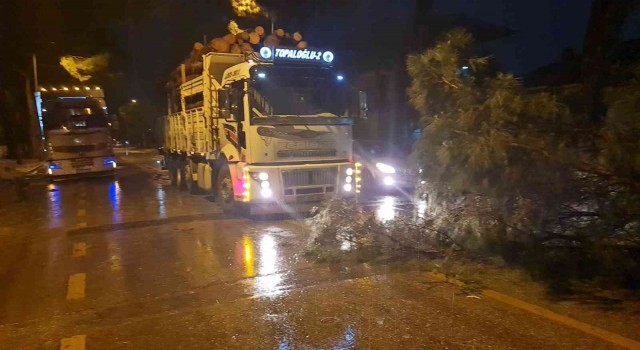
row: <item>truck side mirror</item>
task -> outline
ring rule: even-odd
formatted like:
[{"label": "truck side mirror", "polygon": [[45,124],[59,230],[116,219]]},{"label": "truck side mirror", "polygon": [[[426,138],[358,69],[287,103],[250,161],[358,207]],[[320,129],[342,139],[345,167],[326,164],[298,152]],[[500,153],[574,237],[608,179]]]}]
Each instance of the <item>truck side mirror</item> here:
[{"label": "truck side mirror", "polygon": [[231,112],[230,109],[230,90],[228,89],[220,89],[222,90],[218,90],[218,104],[220,113],[220,117],[221,117],[227,120],[232,118]]},{"label": "truck side mirror", "polygon": [[367,96],[366,92],[362,91],[359,91],[359,117],[363,119],[367,119],[366,118],[368,107],[367,100]]}]

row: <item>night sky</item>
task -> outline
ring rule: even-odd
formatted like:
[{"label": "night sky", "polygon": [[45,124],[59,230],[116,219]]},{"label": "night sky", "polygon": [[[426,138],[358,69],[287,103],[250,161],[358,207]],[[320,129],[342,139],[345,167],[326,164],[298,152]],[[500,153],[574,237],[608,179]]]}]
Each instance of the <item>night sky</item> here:
[{"label": "night sky", "polygon": [[[106,91],[112,95],[112,105],[122,103],[130,98],[137,98],[155,106],[158,114],[164,112],[163,86],[169,74],[188,54],[194,42],[225,33],[228,21],[234,17],[228,0],[97,0],[82,2],[63,0],[24,0],[38,7],[41,19],[52,25],[36,30],[56,40],[36,38],[44,42],[37,45],[42,56],[46,58],[48,49],[54,46],[47,41],[56,41],[55,51],[81,55],[109,51],[112,56],[111,75],[114,81],[124,82],[114,91]],[[331,48],[340,54],[337,58],[338,68],[353,76],[363,70],[381,67],[403,61],[407,43],[414,37],[415,1],[362,0],[358,1],[331,0],[319,1],[303,1],[264,0],[258,2],[280,15],[276,25],[291,32],[299,30],[312,46]],[[494,54],[503,70],[522,76],[534,69],[558,60],[562,49],[570,46],[580,53],[590,9],[591,0],[547,0],[525,1],[499,0],[434,0],[433,15],[454,15],[459,14],[514,31],[511,36],[483,44],[485,49]],[[638,36],[640,24],[639,16],[633,16],[626,28],[627,38]],[[238,23],[247,27],[269,23],[264,19],[241,19]],[[23,25],[31,26],[28,15]],[[64,30],[52,27],[59,22]]]},{"label": "night sky", "polygon": [[[550,0],[528,1],[494,0],[434,0],[433,14],[460,14],[512,30],[514,35],[484,44],[484,48],[492,52],[504,70],[521,76],[540,66],[559,60],[562,48],[570,47],[580,53],[590,9],[590,0]],[[340,52],[344,45],[353,52],[344,51],[341,63],[349,68],[348,60],[355,60],[374,55],[384,62],[387,55],[376,38],[383,36],[405,36],[397,41],[407,40],[412,35],[411,28],[414,18],[415,1],[397,1],[374,0],[370,1],[335,2],[328,1],[323,5],[301,1],[287,6],[285,1],[261,1],[284,15],[276,24],[290,30],[300,30],[313,45],[328,47],[341,46],[335,49]],[[168,70],[175,66],[189,51],[191,44],[195,41],[201,41],[204,34],[210,38],[225,28],[227,20],[232,18],[226,1],[190,1],[165,1],[160,5],[146,12],[143,20],[139,22],[131,53],[132,57],[131,74],[142,78],[132,81],[132,93],[138,95],[147,93],[150,80],[156,79],[163,80]],[[153,52],[155,62],[150,62],[149,52]],[[288,18],[297,18],[291,24]]]}]

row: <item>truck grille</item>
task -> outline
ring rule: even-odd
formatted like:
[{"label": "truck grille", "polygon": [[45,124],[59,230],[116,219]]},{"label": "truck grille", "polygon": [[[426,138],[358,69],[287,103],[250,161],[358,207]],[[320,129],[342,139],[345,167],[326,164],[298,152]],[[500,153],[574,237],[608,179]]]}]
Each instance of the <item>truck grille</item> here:
[{"label": "truck grille", "polygon": [[319,149],[315,150],[281,150],[277,152],[277,158],[293,158],[316,157],[335,157],[337,153],[335,149]]},{"label": "truck grille", "polygon": [[336,168],[322,168],[320,169],[299,170],[283,171],[282,173],[284,188],[320,185],[335,185],[337,170]]}]

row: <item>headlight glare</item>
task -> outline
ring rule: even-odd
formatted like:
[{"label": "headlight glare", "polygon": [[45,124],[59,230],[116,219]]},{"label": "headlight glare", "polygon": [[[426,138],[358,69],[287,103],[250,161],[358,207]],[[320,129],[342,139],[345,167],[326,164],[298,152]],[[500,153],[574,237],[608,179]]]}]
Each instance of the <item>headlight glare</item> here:
[{"label": "headlight glare", "polygon": [[376,163],[376,168],[383,173],[388,174],[395,174],[396,172],[395,168],[392,166],[382,163]]}]

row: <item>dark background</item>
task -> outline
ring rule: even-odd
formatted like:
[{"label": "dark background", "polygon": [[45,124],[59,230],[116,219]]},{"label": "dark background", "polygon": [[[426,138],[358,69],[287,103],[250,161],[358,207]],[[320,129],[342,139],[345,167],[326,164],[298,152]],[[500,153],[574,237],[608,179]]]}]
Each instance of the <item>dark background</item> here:
[{"label": "dark background", "polygon": [[[303,1],[263,0],[258,3],[276,16],[276,28],[282,28],[290,32],[299,31],[312,47],[330,48],[336,52],[336,66],[354,85],[362,84],[363,74],[379,71],[395,72],[385,76],[393,81],[393,100],[403,100],[407,81],[404,73],[404,61],[407,53],[424,49],[444,30],[459,25],[467,27],[478,37],[481,50],[493,54],[501,69],[523,77],[536,68],[560,60],[563,49],[569,48],[581,53],[592,4],[589,0],[548,0],[526,1],[494,0],[425,0],[421,1],[347,0]],[[111,56],[108,70],[95,76],[91,84],[104,85],[111,113],[133,98],[145,104],[149,113],[158,116],[166,112],[164,86],[169,73],[188,55],[194,42],[224,34],[229,20],[236,19],[241,27],[271,26],[265,17],[241,18],[234,16],[228,0],[8,0],[1,3],[2,86],[12,91],[14,101],[19,104],[23,88],[18,88],[31,73],[31,54],[36,53],[38,60],[41,85],[56,84],[69,81],[58,65],[59,56],[66,55],[88,56],[105,52]],[[640,17],[635,12],[625,20],[622,39],[636,38],[640,32]],[[404,106],[396,107],[385,114],[394,114],[392,123],[409,123],[411,111]],[[373,91],[372,96],[387,95]],[[365,87],[371,88],[372,77]]]}]

